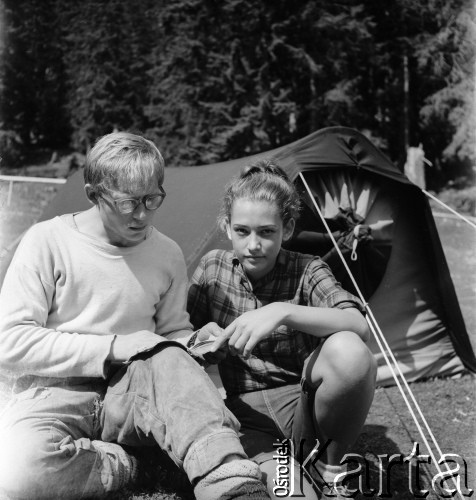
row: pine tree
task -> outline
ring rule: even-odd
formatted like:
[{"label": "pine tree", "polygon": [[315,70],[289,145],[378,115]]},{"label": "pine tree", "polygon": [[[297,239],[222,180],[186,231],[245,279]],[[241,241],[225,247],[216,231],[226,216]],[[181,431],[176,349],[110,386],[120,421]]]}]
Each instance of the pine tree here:
[{"label": "pine tree", "polygon": [[54,147],[64,144],[69,134],[64,104],[64,72],[62,64],[61,45],[57,20],[54,14],[57,0],[45,0],[41,2],[29,2],[25,0],[13,1],[8,0],[3,3],[3,13],[5,32],[4,37],[3,64],[1,76],[1,128],[18,134],[26,148],[33,144]]},{"label": "pine tree", "polygon": [[61,18],[65,31],[66,48],[64,57],[68,80],[68,106],[73,133],[72,137],[73,143],[80,150],[87,150],[96,137],[117,129],[132,129],[143,132],[147,127],[147,121],[144,115],[144,106],[149,87],[148,73],[150,69],[148,58],[154,39],[154,26],[148,15],[154,2],[150,0],[113,0],[106,2],[99,0],[85,0],[81,2],[69,0],[63,8]]}]

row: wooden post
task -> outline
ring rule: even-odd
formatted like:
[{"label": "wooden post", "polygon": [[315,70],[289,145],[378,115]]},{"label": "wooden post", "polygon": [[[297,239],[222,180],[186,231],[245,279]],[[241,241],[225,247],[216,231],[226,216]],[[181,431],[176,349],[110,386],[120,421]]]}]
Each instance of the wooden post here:
[{"label": "wooden post", "polygon": [[12,196],[13,186],[13,180],[10,180],[9,182],[9,186],[7,198],[7,206],[10,206]]}]

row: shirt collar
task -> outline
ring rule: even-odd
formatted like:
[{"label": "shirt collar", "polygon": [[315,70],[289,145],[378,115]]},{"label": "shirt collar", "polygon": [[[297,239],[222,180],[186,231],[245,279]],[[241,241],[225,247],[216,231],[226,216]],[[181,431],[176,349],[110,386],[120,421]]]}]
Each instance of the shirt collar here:
[{"label": "shirt collar", "polygon": [[281,266],[279,267],[286,265],[287,259],[287,255],[288,251],[282,248],[281,249],[278,255],[276,263],[276,266]]},{"label": "shirt collar", "polygon": [[[274,267],[278,266],[282,266],[286,264],[288,251],[282,248],[281,249],[277,257],[276,266]],[[231,261],[234,266],[239,266],[240,264],[239,260],[234,251],[232,252],[231,252],[229,257]]]},{"label": "shirt collar", "polygon": [[281,272],[286,265],[288,251],[284,249],[281,249],[278,255],[274,268],[265,276],[254,283],[254,287],[249,279],[246,274],[239,260],[234,252],[235,251],[231,252],[230,257],[233,267],[237,272],[237,278],[240,283],[244,284],[246,288],[249,286],[255,289],[273,280],[277,272]]}]

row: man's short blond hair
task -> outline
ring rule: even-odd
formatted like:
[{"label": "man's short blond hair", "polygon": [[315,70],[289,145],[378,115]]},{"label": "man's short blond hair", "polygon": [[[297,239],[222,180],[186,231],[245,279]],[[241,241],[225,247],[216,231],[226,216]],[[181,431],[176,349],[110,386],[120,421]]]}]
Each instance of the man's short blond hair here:
[{"label": "man's short blond hair", "polygon": [[130,192],[147,189],[151,183],[156,181],[158,185],[162,185],[164,178],[164,160],[157,146],[151,141],[139,135],[126,132],[114,132],[99,138],[94,146],[87,155],[84,170],[84,180],[86,184],[90,184],[95,190],[110,189],[126,192]]}]

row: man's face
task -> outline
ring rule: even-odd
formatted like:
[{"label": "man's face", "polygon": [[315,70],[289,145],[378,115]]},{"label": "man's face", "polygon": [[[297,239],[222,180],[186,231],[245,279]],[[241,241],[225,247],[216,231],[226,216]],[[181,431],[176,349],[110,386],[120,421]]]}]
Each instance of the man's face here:
[{"label": "man's face", "polygon": [[[98,203],[99,211],[106,234],[110,244],[121,247],[129,247],[137,245],[145,239],[149,228],[155,215],[157,210],[149,209],[145,207],[146,198],[150,198],[148,202],[153,206],[166,196],[161,186],[156,185],[153,187],[149,187],[145,189],[140,189],[127,193],[114,190],[107,190],[105,194],[101,194],[98,198]],[[137,200],[138,204],[130,213],[122,213],[124,200]]]}]

